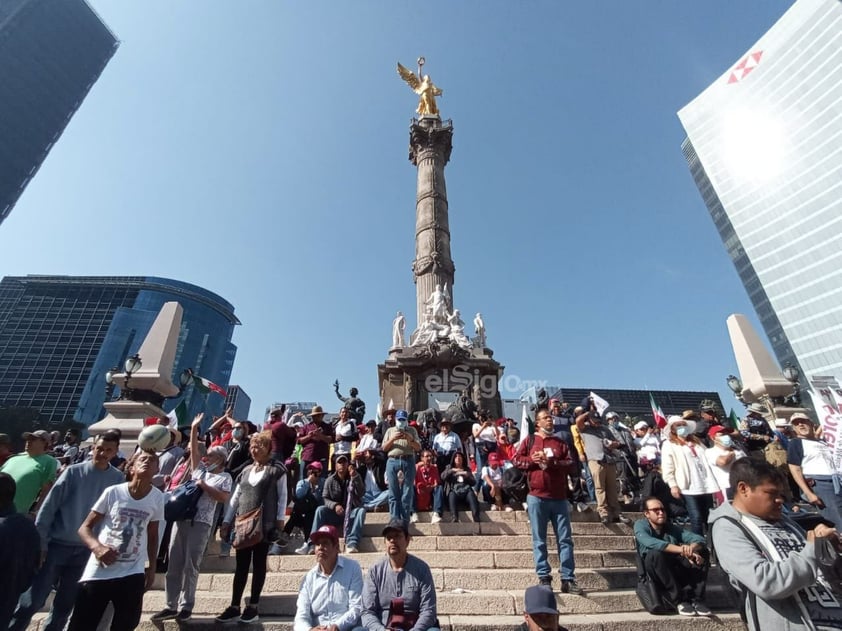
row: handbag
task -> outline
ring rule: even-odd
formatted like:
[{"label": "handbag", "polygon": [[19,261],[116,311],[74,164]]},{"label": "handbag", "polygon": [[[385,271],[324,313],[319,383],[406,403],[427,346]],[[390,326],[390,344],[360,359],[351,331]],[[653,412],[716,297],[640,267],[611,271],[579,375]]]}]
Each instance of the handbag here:
[{"label": "handbag", "polygon": [[676,607],[666,598],[661,595],[657,586],[644,569],[643,560],[639,553],[636,554],[637,574],[638,579],[635,590],[637,597],[641,604],[648,613],[655,615],[671,615],[676,613]]},{"label": "handbag", "polygon": [[262,520],[263,508],[262,505],[241,515],[237,515],[235,519],[233,547],[236,549],[242,549],[251,547],[261,542],[264,538],[263,525]]}]

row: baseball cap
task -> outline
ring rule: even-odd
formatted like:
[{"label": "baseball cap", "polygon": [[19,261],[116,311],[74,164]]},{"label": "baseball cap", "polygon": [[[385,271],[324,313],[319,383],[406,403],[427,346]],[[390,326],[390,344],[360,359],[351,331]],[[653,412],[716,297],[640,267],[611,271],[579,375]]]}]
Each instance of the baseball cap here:
[{"label": "baseball cap", "polygon": [[806,414],[799,412],[795,412],[797,413],[792,414],[789,420],[789,423],[792,424],[799,422],[806,422],[812,424],[812,420]]},{"label": "baseball cap", "polygon": [[8,434],[2,433],[0,433],[0,444],[11,444],[11,440]]},{"label": "baseball cap", "polygon": [[408,418],[408,414],[406,410],[400,409],[396,411],[395,415],[395,419],[398,420],[407,420]]},{"label": "baseball cap", "polygon": [[382,536],[386,536],[388,532],[394,530],[398,530],[402,531],[405,535],[409,534],[408,530],[408,526],[406,521],[401,519],[393,518],[385,526],[382,531]]},{"label": "baseball cap", "polygon": [[310,542],[314,543],[319,539],[328,538],[338,544],[339,538],[337,529],[331,525],[324,525],[311,533],[309,537]]},{"label": "baseball cap", "polygon": [[23,440],[29,440],[33,438],[37,438],[43,440],[47,444],[49,444],[51,440],[50,435],[47,431],[43,430],[38,430],[34,432],[24,432],[22,436]]},{"label": "baseball cap", "polygon": [[524,612],[528,614],[559,614],[554,593],[551,588],[543,585],[533,585],[526,589],[524,597]]},{"label": "baseball cap", "polygon": [[349,462],[349,459],[347,454],[341,454],[336,457],[335,462],[338,462],[344,460],[345,462]]},{"label": "baseball cap", "polygon": [[500,460],[499,455],[496,453],[490,453],[488,456],[488,463],[491,464],[499,464]]},{"label": "baseball cap", "polygon": [[730,433],[730,429],[721,425],[713,425],[708,431],[708,435],[711,440],[714,440],[717,435],[721,433]]},{"label": "baseball cap", "polygon": [[637,422],[633,427],[633,429],[637,430],[648,429],[649,427],[648,423],[645,421],[640,420],[642,421]]},{"label": "baseball cap", "polygon": [[312,461],[306,465],[306,469],[312,469],[317,471],[321,473],[323,470],[323,465],[318,461]]}]

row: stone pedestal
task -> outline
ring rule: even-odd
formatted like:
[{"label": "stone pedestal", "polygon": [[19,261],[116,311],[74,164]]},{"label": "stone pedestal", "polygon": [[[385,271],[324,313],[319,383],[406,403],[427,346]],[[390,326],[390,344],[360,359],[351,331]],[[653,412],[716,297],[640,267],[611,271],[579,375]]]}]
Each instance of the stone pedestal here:
[{"label": "stone pedestal", "polygon": [[499,393],[499,382],[502,377],[504,367],[492,357],[492,350],[475,348],[468,352],[454,345],[443,346],[407,347],[392,350],[387,360],[378,366],[378,375],[380,398],[385,408],[391,400],[397,408],[402,408],[412,412],[419,412],[431,407],[429,395],[446,393],[451,397],[459,395],[467,389],[472,393],[472,398],[479,408],[488,409],[495,418],[502,415],[502,403]]},{"label": "stone pedestal", "polygon": [[786,379],[751,324],[747,317],[741,314],[732,314],[726,321],[743,389],[740,395],[745,403],[760,402],[769,409],[769,416],[776,418],[787,419],[796,412],[808,413],[808,409],[784,404],[783,400],[793,394],[793,384]]},{"label": "stone pedestal", "polygon": [[92,436],[111,429],[118,429],[122,432],[121,449],[125,454],[133,451],[146,418],[167,416],[160,406],[165,398],[177,395],[180,391],[171,380],[183,310],[178,302],[169,302],[164,304],[138,351],[142,364],[141,368],[126,379],[126,372],[114,375],[115,382],[124,388],[121,399],[104,403],[107,414],[103,419],[91,425],[88,429]]}]

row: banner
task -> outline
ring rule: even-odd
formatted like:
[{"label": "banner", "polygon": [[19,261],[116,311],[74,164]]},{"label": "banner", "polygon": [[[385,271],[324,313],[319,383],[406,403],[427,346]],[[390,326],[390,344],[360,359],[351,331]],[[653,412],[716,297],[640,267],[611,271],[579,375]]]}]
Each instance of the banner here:
[{"label": "banner", "polygon": [[592,391],[591,391],[589,396],[592,398],[598,413],[601,417],[609,406],[609,402],[602,398],[598,395]]},{"label": "banner", "polygon": [[819,380],[810,380],[813,388],[810,392],[814,408],[823,431],[822,435],[825,442],[832,447],[834,455],[834,463],[836,471],[842,473],[842,406],[842,391],[838,395],[839,385],[835,378],[826,378]]}]

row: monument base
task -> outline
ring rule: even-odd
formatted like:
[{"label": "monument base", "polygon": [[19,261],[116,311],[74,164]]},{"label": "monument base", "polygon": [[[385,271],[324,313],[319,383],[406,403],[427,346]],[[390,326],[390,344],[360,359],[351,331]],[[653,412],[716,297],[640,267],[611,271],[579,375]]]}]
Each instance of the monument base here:
[{"label": "monument base", "polygon": [[95,436],[109,430],[119,429],[121,433],[120,449],[125,454],[132,454],[137,444],[137,439],[144,426],[145,419],[152,417],[166,417],[166,413],[159,407],[147,402],[124,400],[105,402],[107,414],[103,419],[89,426],[88,430],[91,436]]},{"label": "monument base", "polygon": [[495,419],[502,416],[503,408],[498,386],[505,368],[493,358],[493,350],[475,347],[468,350],[453,344],[446,345],[432,344],[423,346],[409,346],[390,350],[389,356],[384,363],[378,365],[378,376],[381,405],[384,410],[392,403],[395,408],[403,408],[410,412],[420,412],[431,407],[437,408],[436,402],[443,404],[454,402],[467,388],[478,408],[487,409]]}]

